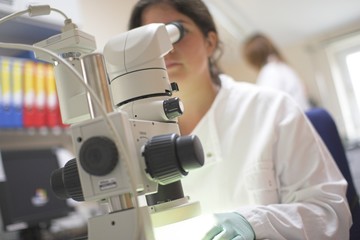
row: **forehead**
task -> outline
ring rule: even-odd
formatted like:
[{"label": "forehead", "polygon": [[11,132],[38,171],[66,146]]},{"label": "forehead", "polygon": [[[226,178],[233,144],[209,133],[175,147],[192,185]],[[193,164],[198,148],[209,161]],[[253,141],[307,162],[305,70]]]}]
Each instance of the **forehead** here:
[{"label": "forehead", "polygon": [[193,22],[190,18],[174,9],[173,7],[167,4],[162,3],[158,4],[152,5],[144,9],[143,13],[142,14],[142,23],[143,25],[151,23],[167,23],[175,21],[178,21],[186,23],[193,23]]}]

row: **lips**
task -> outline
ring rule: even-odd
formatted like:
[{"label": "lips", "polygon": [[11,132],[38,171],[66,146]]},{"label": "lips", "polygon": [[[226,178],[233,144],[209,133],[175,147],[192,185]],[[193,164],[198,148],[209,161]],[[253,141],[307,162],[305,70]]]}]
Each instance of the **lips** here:
[{"label": "lips", "polygon": [[166,68],[169,69],[180,65],[180,63],[172,61],[167,61],[166,64]]}]

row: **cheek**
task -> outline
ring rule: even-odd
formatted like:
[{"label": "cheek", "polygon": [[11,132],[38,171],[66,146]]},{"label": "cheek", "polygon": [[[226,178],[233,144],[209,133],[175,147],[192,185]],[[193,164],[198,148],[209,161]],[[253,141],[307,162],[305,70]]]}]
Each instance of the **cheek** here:
[{"label": "cheek", "polygon": [[186,41],[188,42],[179,43],[179,51],[186,59],[187,64],[192,68],[200,68],[202,69],[205,63],[207,66],[207,61],[208,57],[207,56],[207,52],[204,43],[199,41]]}]

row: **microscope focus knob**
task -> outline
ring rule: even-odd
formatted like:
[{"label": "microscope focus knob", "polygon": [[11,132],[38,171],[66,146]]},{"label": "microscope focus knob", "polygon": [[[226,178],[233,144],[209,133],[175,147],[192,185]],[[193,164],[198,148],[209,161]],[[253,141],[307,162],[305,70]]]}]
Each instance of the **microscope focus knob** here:
[{"label": "microscope focus knob", "polygon": [[168,119],[173,119],[183,114],[184,108],[183,104],[180,100],[179,98],[169,98],[163,102],[163,106],[165,114]]},{"label": "microscope focus knob", "polygon": [[118,162],[119,156],[116,145],[112,140],[106,137],[100,136],[92,137],[86,140],[82,145],[79,153],[79,157],[80,163],[82,167],[87,173],[98,176],[103,176],[110,173],[116,166]]},{"label": "microscope focus knob", "polygon": [[84,198],[82,190],[77,166],[76,159],[72,159],[65,164],[63,168],[57,169],[52,172],[50,182],[53,191],[56,196],[60,199],[66,199],[71,198],[77,201],[84,201]]},{"label": "microscope focus knob", "polygon": [[187,175],[189,170],[192,170],[203,166],[204,162],[204,155],[201,143],[197,136],[193,135],[189,136],[180,136],[176,134],[167,134],[153,137],[144,147],[143,154],[146,164],[146,171],[151,177],[162,185],[166,185],[172,183],[181,179],[182,177]]}]

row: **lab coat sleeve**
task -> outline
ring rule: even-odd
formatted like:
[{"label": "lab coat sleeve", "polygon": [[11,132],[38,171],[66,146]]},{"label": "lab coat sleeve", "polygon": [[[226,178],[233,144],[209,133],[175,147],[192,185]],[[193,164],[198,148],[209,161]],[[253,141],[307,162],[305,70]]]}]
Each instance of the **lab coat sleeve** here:
[{"label": "lab coat sleeve", "polygon": [[346,198],[347,183],[340,172],[326,147],[301,110],[296,108],[294,109],[292,104],[285,101],[281,106],[277,119],[274,124],[275,140],[271,160],[274,165],[280,204],[261,205],[245,207],[238,210],[249,222],[252,226],[258,239],[318,239],[348,239],[351,223],[351,215]]}]

